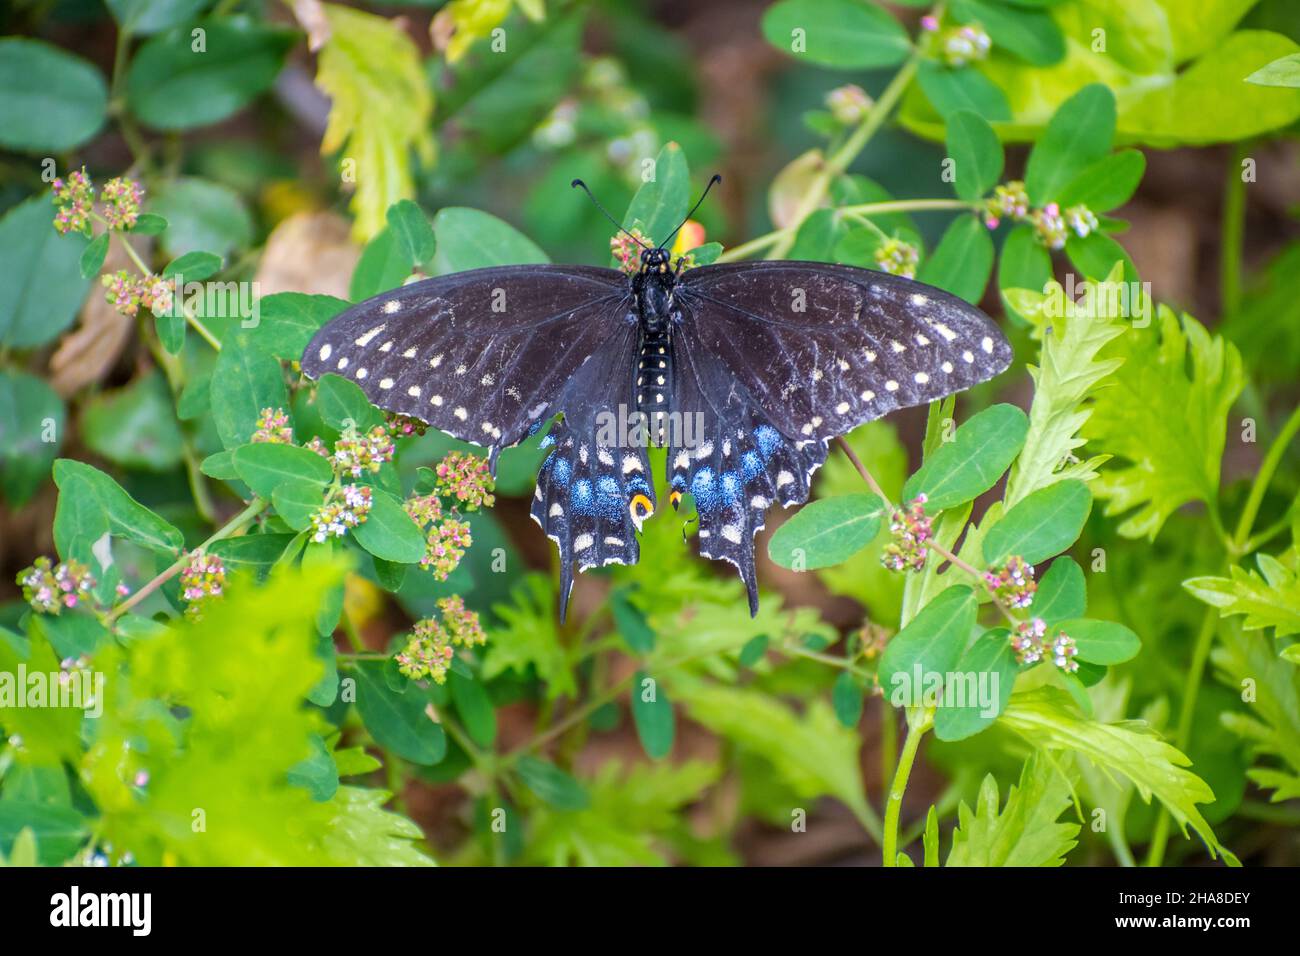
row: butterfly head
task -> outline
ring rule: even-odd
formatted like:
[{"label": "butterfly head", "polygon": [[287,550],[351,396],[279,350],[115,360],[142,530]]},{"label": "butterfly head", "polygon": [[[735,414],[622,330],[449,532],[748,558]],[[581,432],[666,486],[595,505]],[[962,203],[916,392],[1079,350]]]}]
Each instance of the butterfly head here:
[{"label": "butterfly head", "polygon": [[671,256],[669,251],[661,247],[657,247],[644,250],[641,257],[642,272],[665,273],[669,271]]}]

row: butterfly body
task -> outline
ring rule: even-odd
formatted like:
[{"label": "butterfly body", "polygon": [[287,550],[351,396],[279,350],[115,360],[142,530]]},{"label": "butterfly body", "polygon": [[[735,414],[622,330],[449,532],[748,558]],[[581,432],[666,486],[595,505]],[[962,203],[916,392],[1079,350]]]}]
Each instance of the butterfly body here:
[{"label": "butterfly body", "polygon": [[992,377],[1010,364],[1010,347],[995,325],[977,309],[945,292],[893,275],[827,263],[781,261],[673,268],[664,249],[647,249],[635,274],[584,266],[522,266],[481,269],[420,281],[358,304],[320,328],[304,354],[302,368],[310,378],[333,372],[355,381],[373,403],[487,448],[489,460],[556,419],[541,443],[549,452],[539,472],[530,514],[561,551],[561,616],[577,570],[639,560],[637,534],[657,505],[646,448],[666,445],[670,504],[692,495],[698,513],[700,554],[735,565],[747,587],[751,612],[758,608],[753,539],[771,506],[806,502],[813,472],[824,462],[829,440],[897,408],[931,401]]}]

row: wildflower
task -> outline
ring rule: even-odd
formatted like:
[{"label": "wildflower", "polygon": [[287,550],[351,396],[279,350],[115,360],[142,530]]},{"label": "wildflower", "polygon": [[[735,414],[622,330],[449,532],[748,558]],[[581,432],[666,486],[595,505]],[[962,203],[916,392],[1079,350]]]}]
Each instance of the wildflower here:
[{"label": "wildflower", "polygon": [[257,421],[257,426],[251,438],[252,442],[259,443],[293,444],[293,431],[289,423],[289,416],[282,408],[262,408]]},{"label": "wildflower", "polygon": [[862,122],[867,116],[874,104],[872,98],[857,84],[847,84],[831,90],[826,96],[825,103],[835,120],[845,126],[853,126]]},{"label": "wildflower", "polygon": [[923,569],[928,555],[928,544],[932,539],[931,519],[925,515],[923,508],[928,496],[920,494],[909,503],[906,510],[894,510],[890,527],[893,541],[883,549],[882,562],[887,569],[898,571]]},{"label": "wildflower", "polygon": [[437,464],[435,471],[437,478],[436,490],[438,494],[454,497],[471,511],[477,510],[481,507],[490,507],[496,502],[492,492],[494,485],[487,460],[479,456],[452,451]]},{"label": "wildflower", "polygon": [[226,576],[226,572],[222,560],[217,556],[196,550],[190,553],[188,560],[180,575],[181,597],[187,603],[186,614],[193,617],[199,616],[202,606],[208,599],[219,597],[223,594]]},{"label": "wildflower", "polygon": [[140,283],[123,269],[115,273],[106,273],[101,278],[102,285],[108,290],[105,297],[106,301],[113,306],[116,311],[131,318],[137,314],[141,301]]},{"label": "wildflower", "polygon": [[961,67],[973,62],[985,59],[991,48],[991,40],[987,32],[978,26],[965,25],[952,28],[939,35],[939,54],[944,63],[951,67]]},{"label": "wildflower", "polygon": [[1099,223],[1097,217],[1086,205],[1078,204],[1067,209],[1065,213],[1065,219],[1067,227],[1082,239],[1099,229]]},{"label": "wildflower", "polygon": [[984,578],[987,585],[996,597],[1013,608],[1026,608],[1030,606],[1037,586],[1034,577],[1034,568],[1018,556],[1012,556],[997,572],[991,571],[985,573]]},{"label": "wildflower", "polygon": [[920,24],[923,30],[927,32],[938,32],[940,25],[938,18],[933,15],[927,14],[921,18]]},{"label": "wildflower", "polygon": [[429,619],[422,619],[414,625],[412,634],[403,650],[395,656],[399,671],[411,680],[430,679],[439,684],[444,683],[454,652],[447,633],[439,622]]},{"label": "wildflower", "polygon": [[1037,237],[1042,244],[1053,250],[1059,250],[1065,246],[1068,232],[1065,221],[1061,214],[1058,204],[1050,203],[1041,209],[1033,211],[1030,216]]},{"label": "wildflower", "polygon": [[386,411],[385,416],[387,429],[400,437],[408,437],[412,435],[423,436],[427,430],[427,423],[409,416]]},{"label": "wildflower", "polygon": [[60,685],[67,686],[76,675],[86,672],[89,667],[90,660],[89,655],[83,654],[76,658],[68,657],[60,661],[60,671],[58,678]]},{"label": "wildflower", "polygon": [[100,198],[104,208],[104,217],[111,229],[131,229],[138,220],[144,189],[136,181],[118,177],[105,184],[100,193]]},{"label": "wildflower", "polygon": [[331,454],[326,446],[319,436],[314,436],[311,440],[305,443],[303,447],[327,459],[331,458]]},{"label": "wildflower", "polygon": [[443,514],[441,500],[434,494],[419,496],[413,496],[405,501],[404,508],[411,518],[422,527],[441,521]]},{"label": "wildflower", "polygon": [[1026,187],[1022,181],[1010,181],[1004,185],[1000,184],[995,188],[994,195],[985,201],[985,210],[984,223],[990,229],[996,229],[1002,218],[1009,218],[1016,222],[1025,219],[1029,212],[1029,201]]},{"label": "wildflower", "polygon": [[396,448],[385,426],[377,425],[364,435],[357,435],[351,430],[336,442],[333,458],[333,463],[340,474],[350,473],[354,477],[359,477],[365,470],[376,474],[384,464],[392,460]]},{"label": "wildflower", "polygon": [[625,273],[631,275],[639,271],[640,267],[640,254],[642,247],[639,243],[650,247],[654,245],[653,241],[640,230],[633,227],[628,233],[621,232],[611,238],[610,243],[611,252],[618,263],[618,268]]},{"label": "wildflower", "polygon": [[485,644],[486,636],[482,628],[478,613],[465,608],[463,600],[458,594],[449,597],[438,599],[437,605],[443,616],[443,622],[452,643],[466,647]]},{"label": "wildflower", "polygon": [[1062,631],[1051,641],[1050,652],[1053,663],[1059,668],[1068,673],[1078,672],[1079,667],[1078,662],[1074,659],[1078,652],[1075,640]]},{"label": "wildflower", "polygon": [[331,537],[343,537],[349,529],[356,527],[365,521],[372,504],[372,491],[369,487],[349,484],[337,492],[329,492],[325,503],[311,516],[312,540],[319,544]]},{"label": "wildflower", "polygon": [[919,252],[915,246],[895,238],[890,238],[877,247],[874,256],[876,263],[885,272],[911,279],[915,277],[919,261]]},{"label": "wildflower", "polygon": [[1035,617],[1028,621],[1019,623],[1011,637],[1011,645],[1016,655],[1018,662],[1022,664],[1033,664],[1043,659],[1044,649],[1044,636],[1046,632],[1046,625],[1043,619]]},{"label": "wildflower", "polygon": [[421,566],[431,570],[435,579],[444,582],[456,568],[467,550],[473,544],[469,524],[454,518],[449,518],[431,529],[428,535],[426,555],[421,559]]},{"label": "wildflower", "polygon": [[137,281],[137,289],[140,299],[140,304],[147,308],[156,316],[163,316],[171,313],[173,305],[173,292],[171,284],[166,280],[155,276],[151,276]]},{"label": "wildflower", "polygon": [[79,232],[89,236],[91,232],[90,217],[93,207],[93,187],[83,167],[69,174],[66,181],[62,178],[56,178],[53,184],[54,200],[58,211],[54,220],[54,226],[59,233]]},{"label": "wildflower", "polygon": [[16,581],[22,588],[24,598],[37,612],[58,615],[65,608],[74,608],[90,593],[97,583],[88,566],[74,559],[53,565],[49,558],[43,556],[36,559],[33,565],[18,574]]}]

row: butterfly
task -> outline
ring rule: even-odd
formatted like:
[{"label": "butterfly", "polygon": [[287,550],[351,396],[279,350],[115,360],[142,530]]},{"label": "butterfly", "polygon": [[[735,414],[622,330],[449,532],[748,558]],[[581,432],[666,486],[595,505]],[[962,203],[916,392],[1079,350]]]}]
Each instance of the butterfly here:
[{"label": "butterfly", "polygon": [[576,570],[639,561],[638,533],[658,505],[646,447],[666,445],[669,500],[675,510],[688,493],[695,499],[700,555],[733,563],[746,587],[751,615],[758,609],[754,539],[770,506],[803,504],[832,439],[899,408],[930,402],[989,379],[1008,368],[1012,349],[995,324],[977,308],[945,291],[893,274],[822,262],[774,261],[713,264],[687,269],[666,250],[677,230],[656,247],[644,243],[635,273],[582,265],[524,265],[482,268],[419,281],[356,304],[317,330],[300,363],[310,379],[331,373],[353,380],[373,403],[485,448],[493,471],[499,454],[554,422],[540,443],[550,451],[539,469],[530,515],[560,550],[560,620],[564,619]]}]

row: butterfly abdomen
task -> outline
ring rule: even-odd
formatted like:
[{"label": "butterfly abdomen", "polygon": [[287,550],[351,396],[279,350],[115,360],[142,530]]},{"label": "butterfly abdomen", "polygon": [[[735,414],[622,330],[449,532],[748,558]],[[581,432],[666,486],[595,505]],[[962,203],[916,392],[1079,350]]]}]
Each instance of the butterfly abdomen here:
[{"label": "butterfly abdomen", "polygon": [[668,325],[663,325],[656,328],[642,328],[636,370],[636,410],[645,416],[650,440],[656,446],[664,446],[672,401],[671,351]]}]

